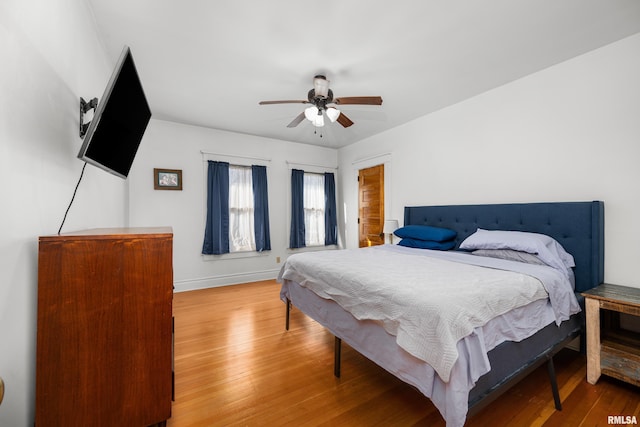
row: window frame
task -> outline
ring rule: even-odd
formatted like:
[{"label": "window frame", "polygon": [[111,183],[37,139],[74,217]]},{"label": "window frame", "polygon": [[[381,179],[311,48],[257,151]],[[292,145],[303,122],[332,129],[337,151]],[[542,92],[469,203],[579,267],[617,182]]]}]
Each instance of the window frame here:
[{"label": "window frame", "polygon": [[[202,220],[203,229],[205,228],[207,219],[207,199],[208,185],[207,181],[208,173],[208,161],[228,162],[230,166],[245,166],[250,168],[254,165],[267,167],[267,173],[270,168],[272,159],[219,153],[201,150],[202,158],[202,181],[203,185],[202,192]],[[203,261],[214,261],[226,259],[238,259],[260,257],[267,257],[271,255],[271,251],[257,251],[230,252],[221,254],[207,254],[199,253]],[[271,192],[269,192],[269,199],[271,200]]]},{"label": "window frame", "polygon": [[[313,199],[304,195],[303,208],[305,215],[305,247],[321,247],[328,246],[324,244],[326,231],[324,220],[326,208],[324,187],[325,183],[325,178],[324,173],[309,172],[304,171],[303,191],[306,195],[307,185],[307,177],[321,178],[322,184],[314,189],[320,194],[319,198],[317,193],[313,200],[321,198],[322,202],[322,208],[312,207],[307,207],[307,202]],[[308,219],[313,215],[320,226],[321,232],[317,234],[317,239],[313,242],[311,242],[309,230],[311,229]],[[317,191],[320,187],[321,191]],[[320,220],[316,217],[321,217]]]},{"label": "window frame", "polygon": [[[229,164],[229,250],[229,254],[256,252],[255,231],[254,225],[255,217],[255,212],[252,175],[252,170],[251,166],[233,164]],[[244,197],[232,197],[232,170],[235,172],[241,169],[243,174],[248,175],[248,179],[245,177],[244,179],[249,181],[249,191],[251,192],[250,201],[248,206],[238,206],[232,205],[232,200],[242,200]],[[248,240],[248,245],[249,249],[236,249],[237,245],[234,243],[233,228],[234,219],[239,220],[237,223],[241,223],[247,220],[242,213],[250,213],[250,223],[248,227],[249,236],[240,236],[240,240]],[[246,244],[239,247],[246,247]],[[241,213],[237,214],[239,210]],[[246,194],[244,198],[246,199]]]},{"label": "window frame", "polygon": [[[290,237],[291,215],[292,197],[291,178],[292,170],[297,169],[301,170],[305,173],[312,173],[322,175],[326,173],[332,173],[334,176],[334,183],[337,189],[338,187],[340,178],[338,174],[338,168],[333,166],[315,165],[304,163],[300,163],[287,160],[289,182],[287,194],[287,233],[288,231],[287,242],[289,242]],[[285,251],[289,254],[292,254],[302,252],[312,252],[326,250],[337,250],[342,246],[340,242],[340,238],[338,235],[338,241],[334,244],[314,246],[291,247],[287,244]],[[337,192],[336,194],[336,210],[338,205]],[[338,228],[340,228],[338,219]]]}]

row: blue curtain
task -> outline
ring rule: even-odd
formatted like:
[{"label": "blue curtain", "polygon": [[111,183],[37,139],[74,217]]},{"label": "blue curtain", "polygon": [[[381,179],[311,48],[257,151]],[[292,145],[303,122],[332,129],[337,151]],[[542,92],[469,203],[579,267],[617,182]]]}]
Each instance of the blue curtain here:
[{"label": "blue curtain", "polygon": [[205,235],[202,252],[204,254],[221,254],[229,252],[229,163],[223,162],[209,161],[208,166],[207,189],[207,218],[205,230]]},{"label": "blue curtain", "polygon": [[304,203],[304,171],[295,169],[292,169],[291,182],[292,195],[291,212],[290,248],[296,248],[305,247],[305,226]]},{"label": "blue curtain", "polygon": [[255,235],[256,251],[260,252],[266,250],[271,250],[270,241],[268,198],[267,178],[266,167],[262,166],[252,165],[252,180],[254,200],[254,221]]},{"label": "blue curtain", "polygon": [[337,219],[336,204],[335,181],[333,173],[324,173],[325,199],[325,245],[337,245]]}]

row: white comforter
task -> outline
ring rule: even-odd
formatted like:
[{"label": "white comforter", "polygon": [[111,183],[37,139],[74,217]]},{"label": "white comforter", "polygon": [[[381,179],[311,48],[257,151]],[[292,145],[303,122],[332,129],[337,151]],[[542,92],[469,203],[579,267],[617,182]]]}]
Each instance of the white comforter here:
[{"label": "white comforter", "polygon": [[[324,298],[332,299],[359,320],[367,319],[379,321],[388,333],[394,335],[399,346],[411,354],[431,365],[443,381],[449,381],[451,370],[458,357],[456,346],[459,340],[468,335],[477,327],[486,324],[490,319],[537,300],[549,298],[545,285],[560,300],[564,294],[573,296],[570,283],[564,279],[567,292],[554,290],[563,277],[560,273],[555,277],[552,269],[538,266],[534,268],[545,272],[540,275],[552,277],[551,283],[544,283],[530,275],[502,269],[518,263],[492,260],[487,261],[493,269],[425,255],[443,256],[435,251],[415,250],[386,245],[372,248],[304,253],[291,255],[280,272],[279,279],[293,280]],[[474,263],[480,257],[458,254]],[[564,309],[569,315],[576,312],[575,307]],[[502,263],[507,263],[507,267],[496,267]]]}]

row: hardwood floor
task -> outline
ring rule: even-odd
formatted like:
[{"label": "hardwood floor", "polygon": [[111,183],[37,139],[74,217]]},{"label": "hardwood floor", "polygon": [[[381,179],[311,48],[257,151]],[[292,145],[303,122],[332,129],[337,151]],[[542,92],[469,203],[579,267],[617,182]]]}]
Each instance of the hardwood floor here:
[{"label": "hardwood floor", "polygon": [[[292,310],[290,331],[285,331],[285,305],[279,298],[279,286],[274,280],[179,293],[174,295],[176,392],[168,427],[214,426],[445,426],[441,416],[428,399],[412,387],[400,381],[344,344],[342,354],[342,378],[333,376],[333,336],[322,327],[296,309]],[[609,415],[635,416],[640,423],[640,389],[603,376],[595,386],[586,383],[585,356],[571,350],[563,350],[555,358],[557,376],[564,410],[556,412],[544,365],[486,408],[467,421],[467,426],[607,426]]]}]

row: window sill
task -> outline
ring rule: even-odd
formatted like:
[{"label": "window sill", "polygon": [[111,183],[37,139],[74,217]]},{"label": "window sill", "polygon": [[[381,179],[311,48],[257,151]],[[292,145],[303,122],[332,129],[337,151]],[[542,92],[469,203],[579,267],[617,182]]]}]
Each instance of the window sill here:
[{"label": "window sill", "polygon": [[229,253],[217,255],[208,255],[202,254],[202,256],[204,261],[213,261],[235,259],[240,259],[260,257],[265,257],[270,255],[272,251],[261,251],[263,252],[251,251],[239,252]]},{"label": "window sill", "polygon": [[329,250],[337,250],[339,249],[338,245],[319,245],[317,246],[308,246],[300,248],[287,248],[287,252],[292,254],[294,253],[307,252],[311,252]]}]

